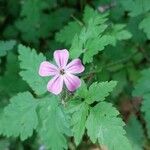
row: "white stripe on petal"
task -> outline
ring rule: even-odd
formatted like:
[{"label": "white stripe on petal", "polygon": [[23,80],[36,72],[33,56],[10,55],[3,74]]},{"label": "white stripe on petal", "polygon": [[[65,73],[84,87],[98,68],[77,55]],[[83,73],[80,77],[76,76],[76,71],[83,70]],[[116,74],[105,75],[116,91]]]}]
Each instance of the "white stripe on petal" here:
[{"label": "white stripe on petal", "polygon": [[47,87],[48,91],[56,95],[57,95],[62,91],[63,85],[63,77],[59,75],[57,76],[58,75],[55,76],[48,82]]},{"label": "white stripe on petal", "polygon": [[57,64],[59,68],[64,69],[64,68],[67,64],[69,56],[69,52],[65,49],[63,50],[56,50],[54,53],[54,58],[56,62],[56,64]]},{"label": "white stripe on petal", "polygon": [[71,74],[65,74],[64,77],[64,81],[66,86],[69,91],[74,91],[78,88],[79,88],[81,84],[81,80],[76,76]]},{"label": "white stripe on petal", "polygon": [[40,64],[39,73],[40,76],[52,76],[58,74],[58,68],[54,65],[48,62],[49,61],[45,61]]},{"label": "white stripe on petal", "polygon": [[84,67],[82,64],[80,59],[75,59],[69,63],[66,67],[66,71],[70,73],[75,74],[83,72],[85,68]]}]

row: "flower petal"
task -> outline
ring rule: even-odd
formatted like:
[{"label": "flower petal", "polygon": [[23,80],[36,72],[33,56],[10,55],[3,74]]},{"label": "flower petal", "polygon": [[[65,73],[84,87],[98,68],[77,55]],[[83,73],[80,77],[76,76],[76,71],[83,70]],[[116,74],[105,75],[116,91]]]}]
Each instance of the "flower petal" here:
[{"label": "flower petal", "polygon": [[54,58],[56,62],[56,63],[58,66],[59,67],[64,68],[67,64],[69,56],[69,52],[65,49],[61,50],[56,50],[54,53]]},{"label": "flower petal", "polygon": [[80,79],[76,76],[68,73],[69,74],[65,74],[64,76],[64,80],[65,84],[69,91],[73,91],[77,89],[79,86],[80,88],[81,83]]},{"label": "flower petal", "polygon": [[58,72],[58,68],[54,65],[48,62],[49,61],[45,61],[40,64],[39,73],[40,76],[49,76],[56,75]]},{"label": "flower petal", "polygon": [[69,63],[66,67],[66,71],[73,74],[79,73],[83,72],[85,68],[84,67],[82,64],[80,59],[75,59]]},{"label": "flower petal", "polygon": [[54,76],[50,81],[49,81],[47,85],[47,89],[48,91],[53,93],[53,94],[57,95],[62,91],[63,85],[63,77],[59,75]]}]

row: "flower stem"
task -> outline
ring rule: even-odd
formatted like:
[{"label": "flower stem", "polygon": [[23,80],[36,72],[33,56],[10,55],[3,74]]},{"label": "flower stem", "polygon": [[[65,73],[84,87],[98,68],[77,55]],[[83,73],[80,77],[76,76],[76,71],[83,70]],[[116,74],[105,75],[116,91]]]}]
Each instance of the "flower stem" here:
[{"label": "flower stem", "polygon": [[60,94],[61,104],[64,106],[66,106],[66,102],[67,92],[66,88],[63,88],[61,95]]}]

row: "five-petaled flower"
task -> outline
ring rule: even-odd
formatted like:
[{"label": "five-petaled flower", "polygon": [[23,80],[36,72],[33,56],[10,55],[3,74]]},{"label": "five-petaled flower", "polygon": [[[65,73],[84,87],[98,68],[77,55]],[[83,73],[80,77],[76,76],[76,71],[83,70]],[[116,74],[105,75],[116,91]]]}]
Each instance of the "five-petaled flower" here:
[{"label": "five-petaled flower", "polygon": [[49,81],[47,85],[47,89],[48,91],[53,93],[57,95],[58,94],[62,91],[64,82],[66,86],[69,91],[75,91],[79,86],[80,88],[81,83],[80,79],[76,76],[74,75],[80,73],[84,71],[84,67],[81,62],[80,59],[75,59],[73,60],[68,64],[67,65],[69,57],[69,52],[65,49],[62,50],[56,50],[54,53],[54,58],[57,65],[57,66],[54,65],[47,61],[42,62],[40,65],[39,71],[39,75],[43,77],[46,76],[53,76],[53,78]]}]

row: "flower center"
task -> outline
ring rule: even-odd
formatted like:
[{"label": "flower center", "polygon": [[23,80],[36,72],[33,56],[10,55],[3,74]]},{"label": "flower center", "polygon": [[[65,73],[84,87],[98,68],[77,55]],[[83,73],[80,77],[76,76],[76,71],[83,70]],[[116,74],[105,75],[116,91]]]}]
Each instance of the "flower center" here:
[{"label": "flower center", "polygon": [[61,69],[60,72],[61,75],[64,75],[65,74],[65,70],[63,69]]}]

